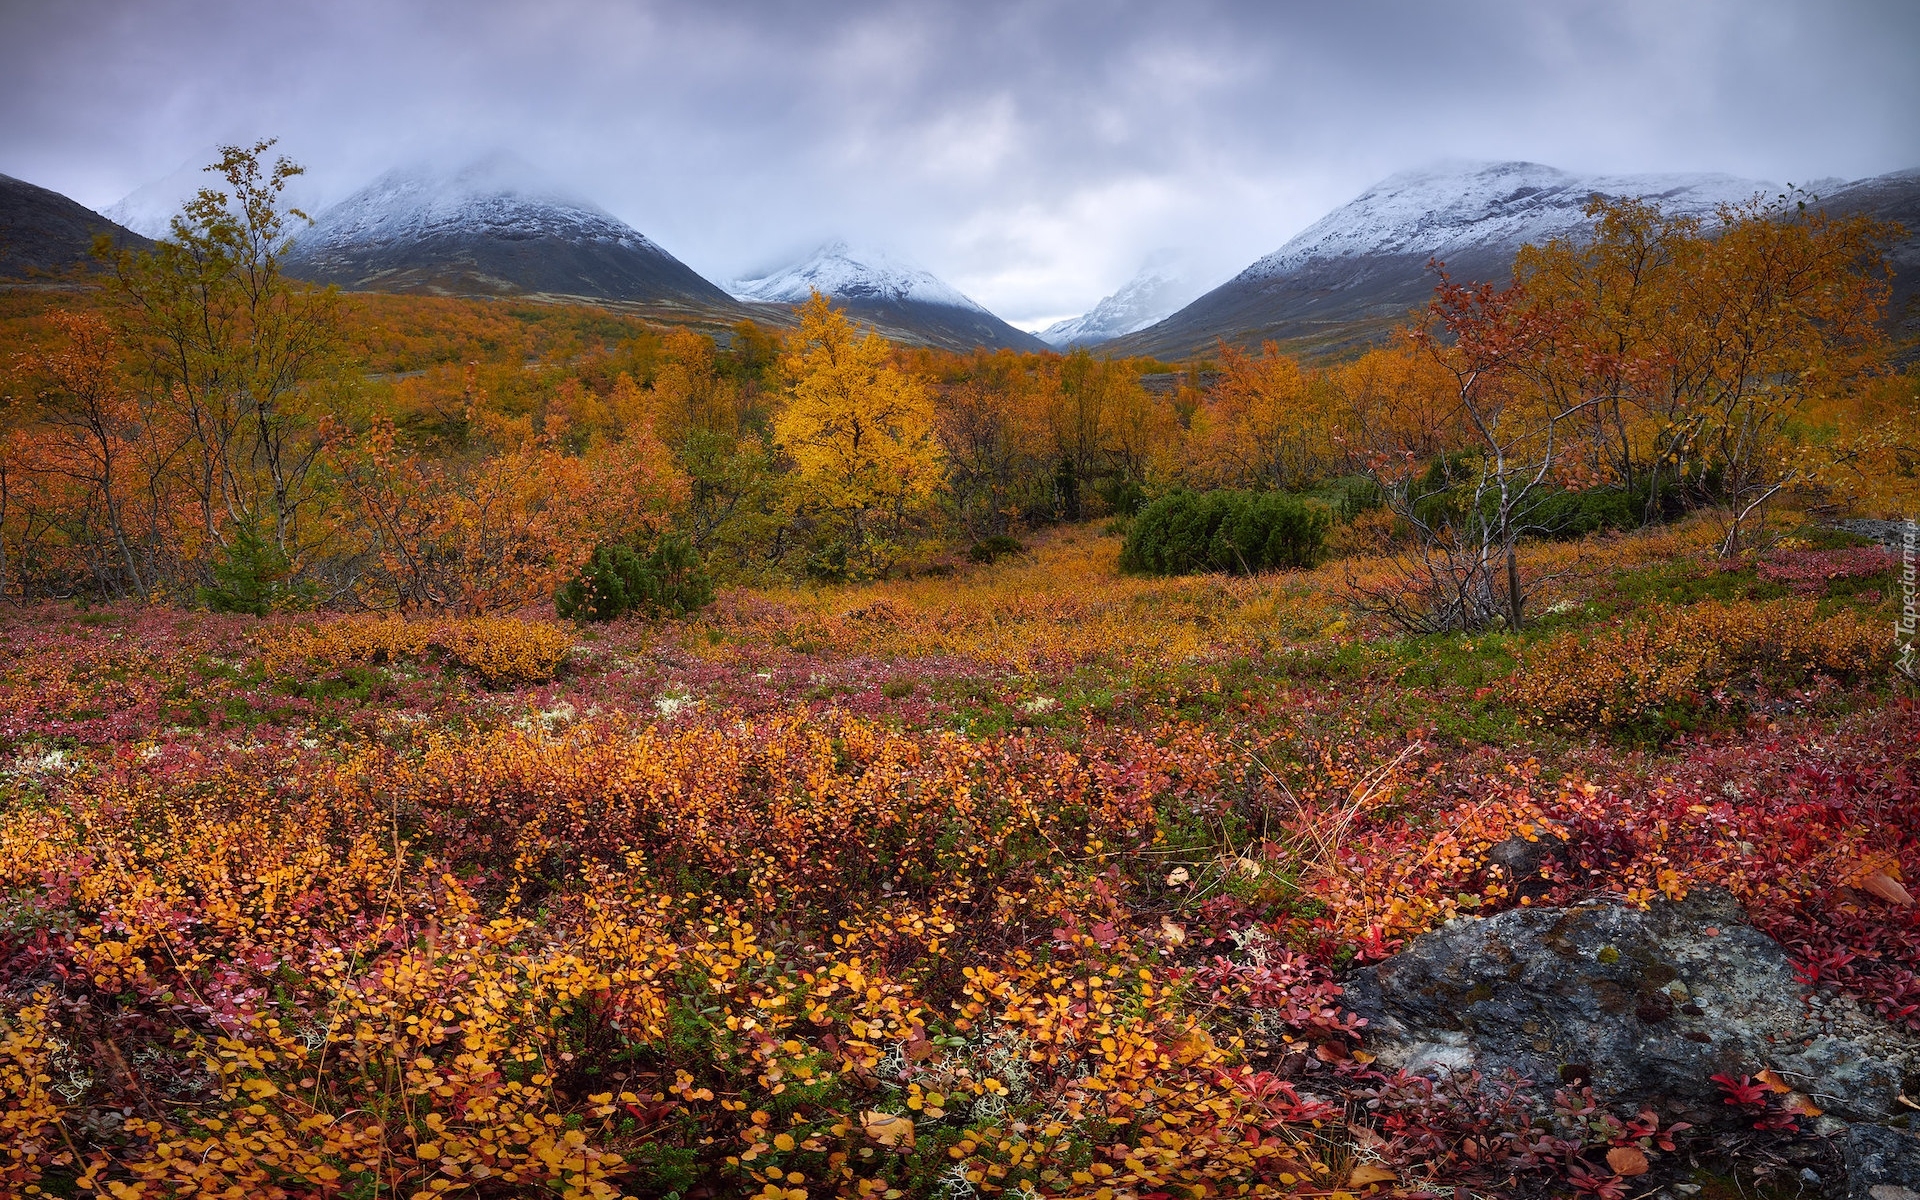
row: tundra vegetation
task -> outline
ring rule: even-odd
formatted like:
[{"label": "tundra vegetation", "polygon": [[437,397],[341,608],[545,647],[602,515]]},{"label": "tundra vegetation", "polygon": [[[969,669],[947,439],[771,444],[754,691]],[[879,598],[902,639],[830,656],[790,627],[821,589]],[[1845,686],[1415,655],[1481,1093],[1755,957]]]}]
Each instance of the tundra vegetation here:
[{"label": "tundra vegetation", "polygon": [[[1898,562],[1829,520],[1920,511],[1920,390],[1881,336],[1886,229],[1791,207],[1731,210],[1708,229],[1633,203],[1595,204],[1592,240],[1528,248],[1505,290],[1446,280],[1400,342],[1336,364],[1224,348],[1206,365],[889,346],[816,298],[785,334],[744,324],[720,339],[588,308],[311,291],[277,271],[290,220],[265,145],[232,150],[156,254],[123,258],[97,291],[0,293],[11,355],[0,444],[0,1182],[17,1195],[1180,1196],[1562,1190],[1612,1200],[1695,1170],[1793,1186],[1788,1148],[1814,1119],[1755,1077],[1731,1080],[1720,1124],[1618,1109],[1579,1080],[1426,1079],[1380,1068],[1339,981],[1449,919],[1604,894],[1632,903],[1723,887],[1792,955],[1803,980],[1920,1031],[1920,924],[1901,880],[1920,865],[1920,713],[1895,666]],[[1555,837],[1567,848],[1523,882],[1489,857],[1503,841]]]}]

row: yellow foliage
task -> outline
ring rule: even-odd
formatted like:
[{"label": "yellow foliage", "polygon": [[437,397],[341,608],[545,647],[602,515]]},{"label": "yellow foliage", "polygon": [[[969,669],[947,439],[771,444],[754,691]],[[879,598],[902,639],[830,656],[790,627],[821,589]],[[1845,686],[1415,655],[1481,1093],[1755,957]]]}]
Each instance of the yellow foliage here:
[{"label": "yellow foliage", "polygon": [[0,1146],[7,1154],[0,1162],[0,1185],[16,1195],[27,1194],[42,1176],[44,1167],[69,1156],[61,1155],[56,1127],[63,1110],[51,1092],[54,1050],[58,1045],[47,1008],[54,997],[41,991],[7,1017],[0,1015]]},{"label": "yellow foliage", "polygon": [[263,665],[270,674],[287,675],[313,666],[325,671],[426,658],[430,650],[440,649],[490,682],[550,680],[573,646],[574,636],[566,627],[550,622],[501,617],[485,617],[431,621],[409,621],[398,617],[334,619],[317,624],[297,624],[269,627],[258,635]]},{"label": "yellow foliage", "polygon": [[1700,704],[1745,671],[1856,678],[1888,662],[1892,643],[1882,625],[1849,610],[1821,619],[1813,601],[1782,600],[1761,604],[1704,602],[1668,611],[1592,637],[1570,632],[1530,653],[1513,684],[1517,705],[1541,724],[1563,724],[1578,729],[1609,729],[1660,716],[1671,706]]},{"label": "yellow foliage", "polygon": [[775,442],[795,462],[804,501],[842,525],[850,553],[871,569],[884,569],[892,560],[901,528],[929,505],[940,482],[940,450],[933,432],[933,400],[921,381],[893,366],[891,345],[876,333],[857,334],[847,317],[817,293],[800,309],[801,329],[789,338],[780,366],[790,394],[774,421]]}]

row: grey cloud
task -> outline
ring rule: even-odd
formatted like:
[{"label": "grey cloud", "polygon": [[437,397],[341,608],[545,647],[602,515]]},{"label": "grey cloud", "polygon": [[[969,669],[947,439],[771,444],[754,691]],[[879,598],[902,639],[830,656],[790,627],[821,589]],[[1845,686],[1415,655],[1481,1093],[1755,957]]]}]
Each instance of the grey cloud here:
[{"label": "grey cloud", "polygon": [[1443,157],[1530,158],[1585,171],[1716,170],[1775,179],[1856,176],[1920,164],[1920,9],[1910,3],[1774,0],[1295,3],[618,3],[608,0],[284,3],[9,0],[0,10],[0,169],[104,207],[216,142],[273,134],[312,171],[311,192],[338,196],[398,161],[511,149],[621,216],[714,279],[737,278],[842,234],[919,261],[1011,320],[1031,323],[1084,310],[1160,247],[1182,246],[1218,275],[1245,264],[1383,174]]}]

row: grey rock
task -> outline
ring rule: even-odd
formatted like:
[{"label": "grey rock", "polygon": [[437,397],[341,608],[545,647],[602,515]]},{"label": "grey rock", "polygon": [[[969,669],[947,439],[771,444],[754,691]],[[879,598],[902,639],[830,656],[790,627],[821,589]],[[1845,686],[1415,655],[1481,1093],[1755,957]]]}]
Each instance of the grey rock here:
[{"label": "grey rock", "polygon": [[1833,527],[1873,540],[1897,555],[1901,552],[1907,539],[1913,531],[1913,523],[1903,520],[1851,519],[1834,521]]},{"label": "grey rock", "polygon": [[1854,1125],[1840,1138],[1840,1148],[1847,1172],[1846,1200],[1920,1200],[1920,1137],[1893,1128],[1871,1125]]},{"label": "grey rock", "polygon": [[1566,845],[1564,839],[1551,834],[1541,834],[1534,840],[1516,836],[1497,844],[1487,853],[1489,863],[1502,869],[1518,895],[1536,899],[1550,890],[1552,884],[1539,876],[1542,868],[1563,857]]},{"label": "grey rock", "polygon": [[1818,1104],[1854,1119],[1880,1119],[1894,1114],[1902,1084],[1903,1064],[1876,1055],[1877,1047],[1866,1041],[1824,1034],[1814,1038],[1787,1062],[1807,1074],[1808,1090]]},{"label": "grey rock", "polygon": [[1483,919],[1461,918],[1414,940],[1401,954],[1353,974],[1346,986],[1348,1006],[1369,1020],[1368,1043],[1383,1065],[1427,1073],[1468,1066],[1494,1076],[1509,1069],[1547,1088],[1584,1081],[1620,1103],[1667,1101],[1724,1112],[1713,1074],[1754,1075],[1770,1067],[1832,1114],[1848,1121],[1883,1120],[1895,1115],[1902,1076],[1920,1065],[1920,1040],[1855,1007],[1829,1006],[1816,1023],[1783,949],[1748,923],[1734,898],[1720,890],[1699,890],[1682,902],[1656,901],[1647,911],[1607,900],[1563,908],[1521,907]]}]

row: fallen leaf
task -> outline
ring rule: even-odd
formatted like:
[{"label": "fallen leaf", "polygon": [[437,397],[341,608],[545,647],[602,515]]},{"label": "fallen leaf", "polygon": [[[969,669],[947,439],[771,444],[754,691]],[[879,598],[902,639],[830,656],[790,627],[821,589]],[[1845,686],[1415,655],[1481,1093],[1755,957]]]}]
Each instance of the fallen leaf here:
[{"label": "fallen leaf", "polygon": [[1772,1069],[1763,1069],[1754,1077],[1757,1082],[1763,1084],[1773,1092],[1782,1094],[1789,1093],[1794,1089],[1785,1079]]},{"label": "fallen leaf", "polygon": [[1186,939],[1186,931],[1184,927],[1162,916],[1160,923],[1160,933],[1163,939],[1175,946],[1182,944]]},{"label": "fallen leaf", "polygon": [[1329,1041],[1318,1044],[1314,1052],[1316,1058],[1324,1062],[1331,1063],[1347,1060],[1350,1056],[1348,1048],[1342,1043]]},{"label": "fallen leaf", "polygon": [[1364,1149],[1371,1149],[1385,1144],[1386,1139],[1370,1128],[1363,1126],[1348,1125],[1348,1129],[1354,1140],[1356,1145]]},{"label": "fallen leaf", "polygon": [[1860,885],[1864,890],[1885,901],[1903,907],[1913,907],[1916,901],[1900,882],[1883,872],[1877,872],[1866,877]]},{"label": "fallen leaf", "polygon": [[1168,886],[1180,886],[1186,884],[1191,876],[1185,867],[1177,867],[1167,875],[1166,882]]},{"label": "fallen leaf", "polygon": [[1397,1180],[1397,1176],[1393,1170],[1381,1164],[1373,1163],[1362,1163],[1354,1167],[1348,1176],[1348,1186],[1363,1186],[1371,1184],[1393,1182]]},{"label": "fallen leaf", "polygon": [[1611,1148],[1606,1155],[1606,1161],[1609,1167],[1615,1174],[1625,1177],[1632,1177],[1644,1174],[1649,1170],[1649,1162],[1645,1154],[1633,1145]]},{"label": "fallen leaf", "polygon": [[1811,1119],[1823,1115],[1823,1110],[1814,1103],[1806,1094],[1791,1091],[1782,1102],[1785,1111]]},{"label": "fallen leaf", "polygon": [[876,1111],[868,1111],[861,1114],[862,1128],[870,1139],[885,1147],[912,1150],[915,1145],[915,1124],[911,1119],[903,1116]]}]

